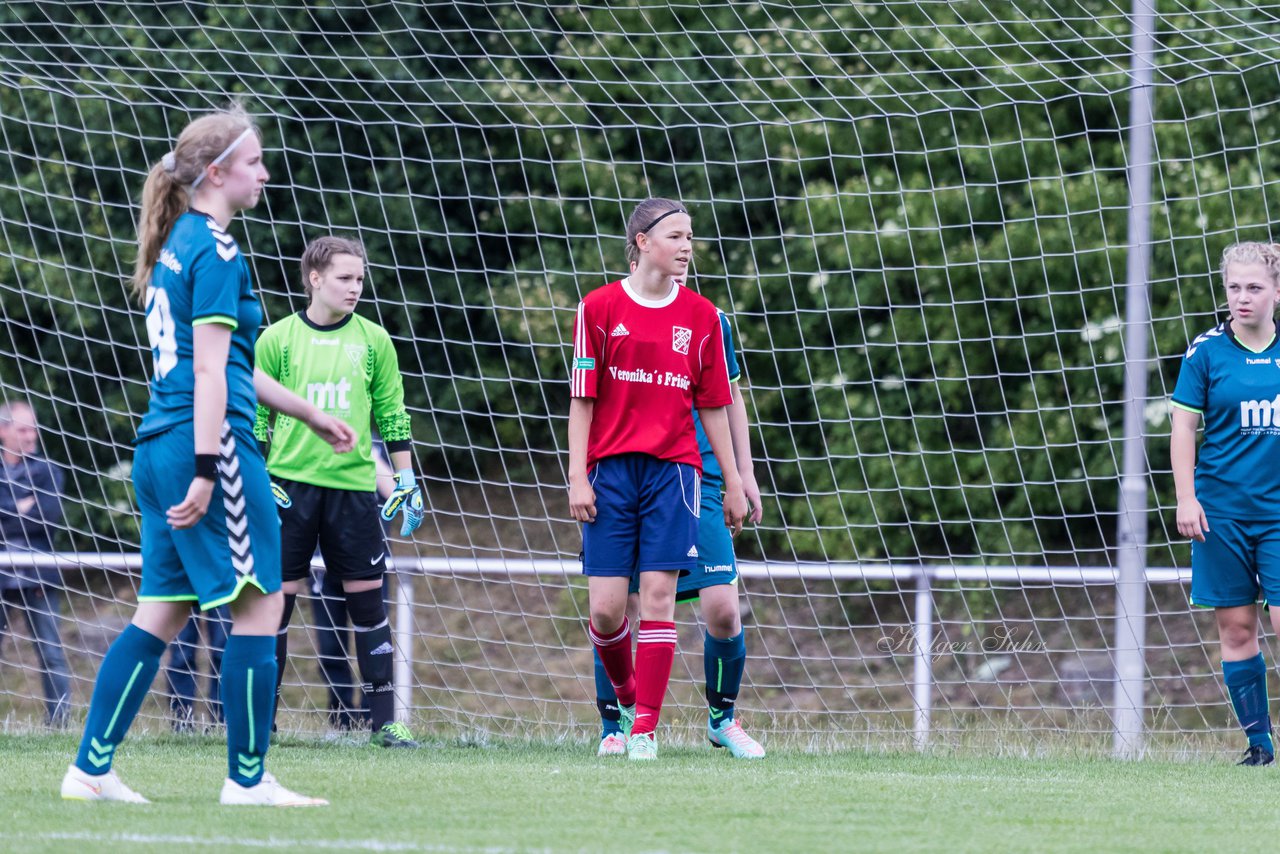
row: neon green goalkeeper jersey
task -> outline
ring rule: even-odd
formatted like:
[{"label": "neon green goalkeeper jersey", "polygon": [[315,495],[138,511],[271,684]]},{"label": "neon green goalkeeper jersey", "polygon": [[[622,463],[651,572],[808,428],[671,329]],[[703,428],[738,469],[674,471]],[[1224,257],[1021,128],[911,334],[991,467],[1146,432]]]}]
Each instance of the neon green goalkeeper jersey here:
[{"label": "neon green goalkeeper jersey", "polygon": [[270,423],[271,411],[259,404],[254,433],[260,442],[271,441],[267,464],[271,476],[333,489],[375,492],[376,473],[372,455],[371,417],[389,451],[409,450],[411,442],[410,417],[404,406],[403,386],[396,353],[388,333],[378,325],[355,314],[327,327],[315,324],[301,311],[267,327],[256,343],[256,367],[325,412],[343,420],[353,427],[360,439],[351,453],[338,454],[302,422],[276,412],[274,427]]}]

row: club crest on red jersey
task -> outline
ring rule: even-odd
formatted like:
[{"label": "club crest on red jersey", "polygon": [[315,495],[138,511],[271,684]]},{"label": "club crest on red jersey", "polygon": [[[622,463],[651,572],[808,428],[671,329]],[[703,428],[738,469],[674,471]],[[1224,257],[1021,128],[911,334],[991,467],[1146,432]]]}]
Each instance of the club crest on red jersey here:
[{"label": "club crest on red jersey", "polygon": [[692,334],[692,330],[688,328],[677,326],[673,326],[673,337],[672,342],[673,350],[682,355],[688,355]]}]

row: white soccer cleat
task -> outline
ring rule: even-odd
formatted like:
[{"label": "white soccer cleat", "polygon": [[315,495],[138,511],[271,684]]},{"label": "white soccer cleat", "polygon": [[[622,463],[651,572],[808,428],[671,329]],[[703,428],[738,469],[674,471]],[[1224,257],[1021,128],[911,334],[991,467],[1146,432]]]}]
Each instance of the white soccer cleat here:
[{"label": "white soccer cleat", "polygon": [[611,733],[601,739],[597,752],[597,757],[616,756],[625,756],[627,752],[626,742],[620,733]]},{"label": "white soccer cleat", "polygon": [[638,761],[647,761],[656,760],[657,752],[656,737],[654,733],[639,733],[631,735],[627,742],[627,754],[629,760]]},{"label": "white soccer cleat", "polygon": [[268,772],[264,772],[260,783],[250,787],[245,787],[228,778],[224,782],[220,800],[221,805],[292,807],[328,806],[329,802],[323,799],[310,797],[293,792],[284,787]]},{"label": "white soccer cleat", "polygon": [[150,803],[147,799],[132,790],[121,781],[113,770],[103,775],[89,775],[73,764],[68,767],[61,785],[61,797],[65,800],[100,801],[113,801],[126,803],[143,804]]},{"label": "white soccer cleat", "polygon": [[760,759],[765,757],[765,750],[757,741],[748,735],[736,721],[731,719],[719,727],[708,725],[708,739],[715,748],[726,748],[733,757],[739,759]]}]

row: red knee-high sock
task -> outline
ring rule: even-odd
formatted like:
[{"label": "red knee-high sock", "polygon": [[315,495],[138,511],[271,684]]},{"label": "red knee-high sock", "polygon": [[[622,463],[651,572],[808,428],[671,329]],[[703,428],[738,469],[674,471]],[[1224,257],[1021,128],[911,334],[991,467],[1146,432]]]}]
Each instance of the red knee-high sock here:
[{"label": "red knee-high sock", "polygon": [[637,684],[636,719],[631,733],[651,733],[656,729],[671,673],[677,636],[675,623],[641,619],[639,626],[636,659],[636,680]]},{"label": "red knee-high sock", "polygon": [[612,636],[604,637],[597,633],[594,627],[589,624],[589,637],[600,656],[606,672],[616,692],[619,704],[632,707],[636,702],[637,684],[632,655],[630,626],[625,617],[621,626]]}]

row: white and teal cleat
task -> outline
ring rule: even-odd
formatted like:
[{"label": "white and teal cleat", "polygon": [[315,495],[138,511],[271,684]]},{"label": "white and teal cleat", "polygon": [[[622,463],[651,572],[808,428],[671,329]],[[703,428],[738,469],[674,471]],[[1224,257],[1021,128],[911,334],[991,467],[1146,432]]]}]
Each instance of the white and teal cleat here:
[{"label": "white and teal cleat", "polygon": [[727,719],[718,727],[708,724],[708,739],[715,748],[725,748],[735,759],[760,759],[765,757],[765,750],[758,742],[748,735],[734,719]]},{"label": "white and teal cleat", "polygon": [[630,706],[619,704],[620,719],[619,723],[623,738],[628,739],[634,724],[636,715],[636,708],[634,704]]},{"label": "white and teal cleat", "polygon": [[624,756],[627,752],[626,741],[620,733],[610,733],[601,739],[597,752],[597,757],[618,756]]},{"label": "white and teal cleat", "polygon": [[147,799],[132,790],[121,781],[113,770],[103,775],[89,775],[73,764],[68,767],[61,785],[61,797],[65,800],[100,801],[110,801],[139,804],[146,804],[150,803]]},{"label": "white and teal cleat", "polygon": [[657,758],[656,736],[652,733],[638,733],[630,736],[627,741],[627,755],[629,760],[640,761],[651,761]]}]

